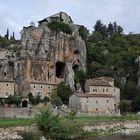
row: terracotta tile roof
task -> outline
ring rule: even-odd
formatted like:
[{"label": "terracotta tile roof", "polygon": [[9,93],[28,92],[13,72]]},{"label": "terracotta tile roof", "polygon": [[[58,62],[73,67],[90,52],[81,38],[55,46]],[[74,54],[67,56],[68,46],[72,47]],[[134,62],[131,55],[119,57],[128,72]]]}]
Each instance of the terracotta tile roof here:
[{"label": "terracotta tile roof", "polygon": [[111,94],[101,94],[87,93],[75,93],[74,95],[78,96],[79,97],[101,97],[108,98],[112,98],[115,97]]},{"label": "terracotta tile roof", "polygon": [[99,77],[94,79],[101,80],[111,82],[113,82],[115,80],[111,77]]},{"label": "terracotta tile roof", "polygon": [[111,77],[96,77],[98,78],[90,79],[86,81],[89,86],[109,86],[110,87],[111,86],[109,82],[113,82],[115,80]]},{"label": "terracotta tile roof", "polygon": [[111,87],[111,84],[110,86],[109,82],[96,79],[90,79],[86,81],[89,86],[104,86]]}]

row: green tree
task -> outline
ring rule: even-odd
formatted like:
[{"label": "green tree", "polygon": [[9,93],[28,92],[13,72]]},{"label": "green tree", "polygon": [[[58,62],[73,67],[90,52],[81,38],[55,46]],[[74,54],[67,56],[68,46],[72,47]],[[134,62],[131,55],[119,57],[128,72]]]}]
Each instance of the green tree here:
[{"label": "green tree", "polygon": [[42,101],[45,103],[46,106],[47,104],[50,100],[51,99],[47,96],[45,96]]},{"label": "green tree", "polygon": [[87,39],[89,32],[84,26],[80,26],[79,30],[79,34],[83,40],[87,40]]},{"label": "green tree", "polygon": [[62,82],[58,84],[57,89],[57,96],[61,98],[62,102],[67,105],[68,105],[69,101],[69,97],[72,95],[72,91],[69,85],[65,85],[65,84],[66,83]]},{"label": "green tree", "polygon": [[133,98],[132,103],[132,109],[135,113],[136,112],[140,111],[140,96],[135,96],[137,97]]},{"label": "green tree", "polygon": [[63,103],[60,97],[55,97],[51,100],[51,104],[57,106],[61,106]]},{"label": "green tree", "polygon": [[101,20],[97,20],[96,25],[95,23],[94,30],[96,32],[98,32],[104,37],[108,36],[107,35],[107,30],[106,25],[103,24]]},{"label": "green tree", "polygon": [[9,29],[7,29],[7,32],[5,36],[6,39],[9,39]]},{"label": "green tree", "polygon": [[18,106],[21,102],[21,98],[19,96],[15,95],[9,95],[7,99],[7,103],[10,105],[17,105]]},{"label": "green tree", "polygon": [[81,87],[83,92],[85,92],[85,86],[86,78],[86,74],[81,70],[76,70],[75,73],[75,79],[74,77],[75,81],[75,84],[80,83]]}]

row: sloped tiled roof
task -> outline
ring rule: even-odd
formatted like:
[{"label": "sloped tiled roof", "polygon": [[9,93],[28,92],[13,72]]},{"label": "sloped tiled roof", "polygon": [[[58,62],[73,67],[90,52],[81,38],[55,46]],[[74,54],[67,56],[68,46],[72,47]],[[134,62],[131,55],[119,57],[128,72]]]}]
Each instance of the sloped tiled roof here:
[{"label": "sloped tiled roof", "polygon": [[114,79],[111,77],[99,77],[94,79],[101,80],[111,82],[113,82]]},{"label": "sloped tiled roof", "polygon": [[96,79],[91,79],[87,80],[88,85],[91,86],[106,86],[111,87],[111,84],[110,86],[109,82]]},{"label": "sloped tiled roof", "polygon": [[78,96],[79,97],[101,97],[108,98],[112,98],[115,97],[111,94],[101,94],[87,93],[75,93],[74,95]]},{"label": "sloped tiled roof", "polygon": [[99,78],[90,79],[86,81],[89,86],[106,86],[111,87],[110,83],[108,82],[112,82],[115,80],[111,77],[97,77]]}]

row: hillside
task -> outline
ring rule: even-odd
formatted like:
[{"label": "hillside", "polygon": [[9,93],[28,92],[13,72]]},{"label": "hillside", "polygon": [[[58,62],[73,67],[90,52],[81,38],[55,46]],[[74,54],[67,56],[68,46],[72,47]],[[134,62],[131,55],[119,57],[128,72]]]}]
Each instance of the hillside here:
[{"label": "hillside", "polygon": [[121,100],[139,100],[135,98],[140,95],[140,84],[138,78],[139,80],[139,69],[138,58],[140,55],[140,34],[123,34],[123,28],[116,23],[116,22],[105,25],[99,20],[94,27],[94,31],[88,36],[87,43],[87,77],[90,78],[101,76],[109,76],[114,77],[116,86],[120,87],[121,91]]}]

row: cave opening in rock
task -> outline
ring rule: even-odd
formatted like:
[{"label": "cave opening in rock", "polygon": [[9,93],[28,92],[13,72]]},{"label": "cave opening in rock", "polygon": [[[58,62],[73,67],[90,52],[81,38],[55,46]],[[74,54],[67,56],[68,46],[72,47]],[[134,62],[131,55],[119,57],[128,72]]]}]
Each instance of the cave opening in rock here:
[{"label": "cave opening in rock", "polygon": [[72,67],[74,71],[79,70],[79,65],[75,64],[76,65],[72,65],[74,66]]},{"label": "cave opening in rock", "polygon": [[23,100],[22,103],[22,107],[28,107],[28,101],[27,100]]},{"label": "cave opening in rock", "polygon": [[74,53],[75,54],[79,54],[79,50],[75,50]]},{"label": "cave opening in rock", "polygon": [[59,78],[63,78],[64,76],[65,67],[65,63],[60,61],[59,61],[57,62],[56,63],[56,77]]}]

